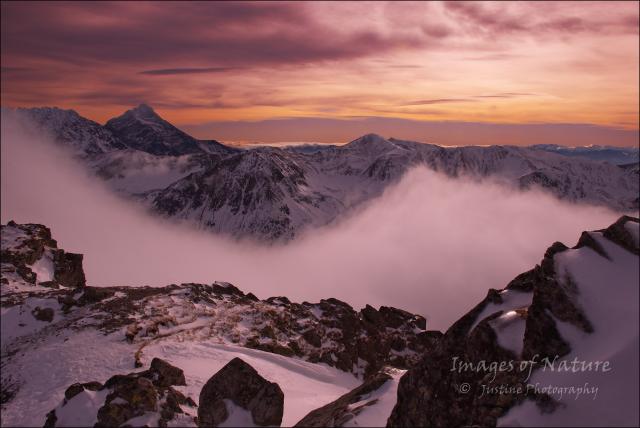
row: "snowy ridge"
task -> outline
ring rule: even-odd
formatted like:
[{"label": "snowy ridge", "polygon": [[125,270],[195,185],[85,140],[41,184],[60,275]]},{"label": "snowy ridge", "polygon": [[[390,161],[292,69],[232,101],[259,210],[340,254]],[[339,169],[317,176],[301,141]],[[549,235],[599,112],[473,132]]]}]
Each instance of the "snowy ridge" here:
[{"label": "snowy ridge", "polygon": [[[518,276],[502,290],[490,290],[487,297],[449,329],[435,347],[428,349],[422,360],[408,371],[400,382],[397,402],[387,426],[478,425],[531,426],[638,425],[639,416],[636,404],[639,397],[636,375],[638,371],[638,320],[639,276],[638,219],[624,216],[607,229],[583,233],[576,245],[570,249],[557,241],[548,249],[540,265]],[[578,370],[560,368],[573,366],[575,360]]]},{"label": "snowy ridge", "polygon": [[[17,109],[17,113],[27,118],[40,129],[53,137],[55,141],[70,148],[75,155],[83,158],[97,156],[127,148],[124,143],[108,129],[97,123],[83,117],[73,110],[64,110],[53,107],[41,107],[43,108]],[[7,108],[6,113],[11,112]]]},{"label": "snowy ridge", "polygon": [[201,152],[205,151],[209,153],[221,152],[226,153],[234,151],[214,141],[199,141],[180,130],[158,116],[152,108],[145,104],[141,104],[137,107],[126,112],[121,116],[111,119],[105,124],[105,128],[111,131],[130,148],[147,152],[156,155],[165,155],[174,156]]},{"label": "snowy ridge", "polygon": [[540,188],[563,200],[606,206],[621,212],[637,210],[640,205],[637,163],[618,166],[608,162],[567,155],[563,150],[544,146],[526,148],[511,146],[488,146],[444,147],[367,134],[345,145],[306,149],[298,147],[259,147],[243,150],[226,146],[216,141],[196,140],[164,120],[150,107],[143,104],[107,122],[104,127],[80,117],[74,112],[55,109],[28,109],[19,111],[52,132],[57,142],[71,147],[99,177],[105,180],[117,191],[131,196],[162,216],[186,220],[200,227],[236,237],[249,237],[263,241],[290,240],[308,228],[324,226],[339,219],[356,206],[380,195],[390,185],[396,182],[411,168],[423,166],[452,177],[469,177],[475,180],[494,180],[519,190]]},{"label": "snowy ridge", "polygon": [[552,144],[539,144],[539,145],[530,146],[535,149],[547,151],[573,157],[578,157],[601,161],[606,161],[618,165],[625,165],[639,162],[640,158],[640,149],[637,147],[619,147],[595,145],[583,147],[572,147],[560,146]]}]

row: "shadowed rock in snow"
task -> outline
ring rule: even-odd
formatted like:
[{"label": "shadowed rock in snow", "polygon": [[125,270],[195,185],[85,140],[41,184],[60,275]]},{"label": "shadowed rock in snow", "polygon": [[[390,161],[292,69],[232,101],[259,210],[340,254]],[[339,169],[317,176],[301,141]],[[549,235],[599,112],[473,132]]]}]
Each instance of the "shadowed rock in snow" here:
[{"label": "shadowed rock in snow", "polygon": [[[76,412],[94,413],[96,421],[95,428],[129,425],[134,426],[150,424],[154,426],[166,427],[169,421],[178,425],[190,418],[184,412],[182,406],[195,407],[194,401],[172,387],[172,385],[185,385],[184,375],[182,370],[161,359],[154,358],[149,369],[143,372],[112,376],[103,385],[98,382],[78,383],[69,386],[65,392],[65,397],[60,405],[47,414],[45,428],[52,428],[58,426],[72,426],[77,424]],[[144,424],[140,418],[145,417],[148,422]],[[86,405],[87,401],[92,402],[92,408]]]},{"label": "shadowed rock in snow", "polygon": [[217,426],[226,421],[230,415],[225,400],[229,400],[243,409],[250,412],[254,423],[260,426],[281,426],[284,406],[284,395],[278,384],[268,381],[258,374],[256,370],[240,358],[235,358],[208,380],[200,393],[198,413],[198,426]]},{"label": "shadowed rock in snow", "polygon": [[332,402],[322,407],[311,412],[307,415],[294,426],[298,427],[341,427],[356,417],[367,407],[376,405],[377,399],[369,397],[376,391],[393,378],[383,369],[374,375],[369,377],[363,384]]}]

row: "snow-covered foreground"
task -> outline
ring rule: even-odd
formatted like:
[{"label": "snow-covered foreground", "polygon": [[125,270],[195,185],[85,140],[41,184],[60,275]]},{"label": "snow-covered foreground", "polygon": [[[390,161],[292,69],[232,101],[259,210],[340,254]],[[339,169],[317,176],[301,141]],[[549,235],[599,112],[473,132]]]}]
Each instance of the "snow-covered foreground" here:
[{"label": "snow-covered foreground", "polygon": [[115,336],[106,336],[96,330],[86,330],[79,332],[67,332],[57,336],[49,336],[40,342],[37,350],[26,352],[9,367],[2,368],[20,375],[20,388],[10,404],[2,409],[2,426],[43,426],[46,414],[57,406],[64,397],[64,393],[67,387],[76,382],[105,381],[114,374],[132,372],[131,356],[135,349]]},{"label": "snow-covered foreground", "polygon": [[[184,370],[187,381],[187,387],[175,387],[198,402],[198,396],[204,384],[214,374],[235,357],[239,357],[253,367],[267,380],[278,383],[284,394],[284,413],[282,426],[292,426],[311,411],[334,400],[359,385],[361,381],[354,376],[323,364],[315,364],[257,350],[220,344],[176,342],[164,343],[160,343],[145,348],[143,363],[146,367],[153,357],[159,357]],[[387,422],[385,417],[382,424]]]},{"label": "snow-covered foreground", "polygon": [[[153,356],[161,358],[184,370],[187,383],[187,387],[175,387],[198,403],[200,390],[207,380],[234,357],[239,357],[252,366],[265,378],[279,384],[285,395],[283,426],[291,426],[312,410],[336,399],[361,383],[355,376],[322,364],[315,364],[262,351],[220,344],[185,342],[161,342],[145,348],[142,367],[148,367]],[[3,409],[2,426],[40,426],[44,423],[46,413],[57,406],[63,398],[65,389],[72,384],[93,381],[105,382],[111,375],[144,370],[132,368],[132,356],[136,348],[110,336],[106,336],[94,331],[84,331],[64,337],[52,337],[42,344],[37,352],[25,353],[18,366],[12,366],[12,370],[19,370],[23,380],[23,385],[9,407]]]},{"label": "snow-covered foreground", "polygon": [[[430,342],[423,318],[395,308],[368,308],[359,312],[339,300],[329,299],[316,303],[292,303],[285,297],[260,300],[227,283],[174,285],[161,288],[95,288],[86,286],[82,274],[82,256],[61,250],[47,228],[37,224],[23,225],[11,223],[2,227],[1,337],[3,426],[40,426],[46,420],[56,426],[89,426],[111,422],[111,404],[122,385],[114,386],[123,375],[134,373],[143,377],[152,369],[156,358],[184,374],[185,380],[173,381],[176,389],[197,402],[204,385],[233,359],[240,358],[265,379],[277,383],[284,393],[283,425],[293,425],[309,413],[343,396],[362,384],[364,377],[385,368],[396,376],[375,394],[380,405],[365,408],[366,424],[384,425],[394,403],[397,380],[403,371],[392,367],[406,368],[421,355]],[[159,388],[157,403],[128,413],[122,422],[157,425],[163,421],[175,426],[193,425],[197,406],[183,399],[184,407],[170,416],[162,415],[169,392]],[[246,425],[247,411],[228,402],[233,418],[227,421]],[[49,270],[39,270],[41,260],[54,254]],[[90,382],[92,389],[81,390]],[[43,283],[41,276],[52,281]]]}]

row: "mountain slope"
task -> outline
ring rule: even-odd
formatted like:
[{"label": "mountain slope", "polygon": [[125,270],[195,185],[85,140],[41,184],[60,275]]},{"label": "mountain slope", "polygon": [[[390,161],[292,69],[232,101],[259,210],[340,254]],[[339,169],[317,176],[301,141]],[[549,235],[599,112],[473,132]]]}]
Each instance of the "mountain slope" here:
[{"label": "mountain slope", "polygon": [[41,107],[43,108],[17,109],[17,113],[31,120],[36,126],[52,136],[56,142],[72,149],[75,155],[82,157],[89,157],[126,149],[127,145],[108,129],[95,122],[81,116],[73,110],[64,110],[53,107]]},{"label": "mountain slope", "polygon": [[[165,155],[176,156],[204,151],[197,140],[170,124],[155,113],[152,108],[145,104],[141,104],[137,107],[127,111],[120,116],[109,120],[104,127],[108,129],[129,147],[155,155]],[[206,147],[213,151],[213,143]],[[224,151],[225,146],[219,145],[219,150]]]},{"label": "mountain slope", "polygon": [[[453,426],[470,425],[493,426],[497,424],[531,426],[588,425],[601,426],[638,425],[638,342],[639,220],[624,216],[607,229],[582,234],[576,246],[570,249],[558,242],[549,248],[539,266],[518,276],[502,290],[490,290],[486,298],[447,330],[437,345],[426,352],[421,361],[407,372],[400,382],[397,403],[386,426]],[[578,361],[578,370],[573,370],[573,361]]]}]

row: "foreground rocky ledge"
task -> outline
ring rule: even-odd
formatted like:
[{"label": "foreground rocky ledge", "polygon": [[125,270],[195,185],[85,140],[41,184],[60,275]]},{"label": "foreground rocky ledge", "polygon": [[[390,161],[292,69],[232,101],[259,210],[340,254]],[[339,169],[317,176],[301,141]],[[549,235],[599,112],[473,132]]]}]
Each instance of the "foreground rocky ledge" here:
[{"label": "foreground rocky ledge", "polygon": [[[637,277],[639,248],[638,219],[625,216],[606,229],[584,233],[572,249],[558,242],[550,246],[539,265],[517,277],[501,290],[489,290],[487,297],[443,333],[425,330],[425,318],[397,309],[366,307],[359,312],[337,299],[328,299],[315,303],[291,303],[285,296],[261,300],[227,283],[170,285],[165,287],[119,287],[97,288],[85,286],[80,256],[61,251],[44,225],[2,225],[2,348],[1,397],[4,411],[26,384],[22,360],[54,343],[58,350],[66,349],[63,343],[85,333],[102,335],[124,360],[116,366],[134,370],[148,364],[147,349],[164,349],[166,356],[189,344],[228,344],[279,355],[280,360],[320,363],[359,376],[363,384],[328,403],[320,402],[297,426],[340,426],[373,421],[391,426],[495,426],[501,419],[526,425],[543,422],[522,414],[528,403],[533,403],[537,415],[553,415],[568,408],[574,418],[587,417],[600,422],[597,401],[585,409],[547,393],[526,388],[531,376],[540,376],[543,359],[569,359],[576,349],[585,351],[583,342],[592,341],[591,350],[597,351],[604,335],[611,335],[602,322],[615,322],[617,330],[605,351],[633,359],[637,371],[637,353],[625,354],[624,344],[638,341]],[[48,426],[57,426],[54,418],[75,397],[94,400],[104,409],[98,416],[99,425],[127,422],[133,425],[198,424],[194,401],[180,390],[182,369],[153,358],[150,369],[123,375],[110,370],[102,379],[85,374],[78,383],[64,385],[65,398],[49,415]],[[283,415],[278,407],[237,397],[231,373],[245,373],[248,384],[269,385],[260,372],[242,362],[233,363],[221,377],[228,393],[217,387],[205,394],[215,408],[212,412],[198,408],[218,421],[235,412],[256,423],[254,409],[270,424]],[[614,413],[616,422],[638,424],[637,408],[621,402]],[[476,370],[485,362],[524,365],[525,370]],[[606,299],[620,306],[603,320],[597,306]],[[623,372],[616,385],[637,396]],[[503,386],[505,392],[482,394],[487,386]],[[152,401],[140,402],[127,392],[131,390]],[[606,279],[607,284],[590,281],[594,273]],[[275,403],[279,402],[277,388],[269,387]],[[153,407],[154,420],[144,415]],[[39,410],[43,417],[53,406]],[[213,346],[203,348],[215,352]]]},{"label": "foreground rocky ledge", "polygon": [[174,284],[164,287],[91,287],[85,285],[82,267],[82,255],[69,254],[58,248],[47,227],[35,224],[21,225],[11,222],[2,228],[2,267],[3,273],[1,302],[7,334],[2,336],[2,403],[7,406],[23,384],[21,372],[11,369],[25,352],[37,352],[38,346],[54,337],[97,331],[128,346],[131,369],[142,366],[146,349],[154,344],[184,342],[231,344],[315,363],[322,363],[362,378],[375,374],[384,366],[407,368],[420,358],[426,349],[436,342],[441,332],[427,331],[425,318],[399,309],[388,307],[374,308],[368,305],[358,312],[345,302],[331,298],[315,303],[292,303],[285,297],[272,297],[262,301],[250,293],[246,294],[231,284],[223,282],[208,284]]}]

